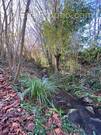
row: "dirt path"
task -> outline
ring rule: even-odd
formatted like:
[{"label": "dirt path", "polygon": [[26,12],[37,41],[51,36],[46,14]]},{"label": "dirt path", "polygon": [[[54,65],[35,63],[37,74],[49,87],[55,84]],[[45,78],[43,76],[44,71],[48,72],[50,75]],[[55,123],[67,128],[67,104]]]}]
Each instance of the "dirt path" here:
[{"label": "dirt path", "polygon": [[20,107],[20,100],[16,93],[17,92],[14,92],[9,84],[6,83],[6,79],[4,74],[0,73],[0,135],[28,135],[28,133],[33,131],[34,128],[33,115],[29,115],[25,110]]}]

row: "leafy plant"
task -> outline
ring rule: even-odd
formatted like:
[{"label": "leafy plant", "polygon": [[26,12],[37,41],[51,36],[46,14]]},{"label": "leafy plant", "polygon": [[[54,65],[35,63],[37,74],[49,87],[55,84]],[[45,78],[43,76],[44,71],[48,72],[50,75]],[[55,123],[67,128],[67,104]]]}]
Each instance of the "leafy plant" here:
[{"label": "leafy plant", "polygon": [[81,135],[85,135],[83,130],[79,128],[76,127],[78,126],[76,126],[72,123],[70,122],[66,116],[63,116],[61,117],[62,121],[62,128],[65,132],[69,134],[70,133],[79,133]]},{"label": "leafy plant", "polygon": [[46,120],[46,118],[44,116],[43,118],[42,111],[41,109],[37,107],[35,111],[35,126],[34,135],[43,134],[41,135],[46,135],[46,131],[44,123]]},{"label": "leafy plant", "polygon": [[80,59],[83,61],[85,61],[89,63],[93,63],[97,61],[98,59],[99,61],[98,57],[98,55],[100,59],[101,49],[100,47],[90,47],[86,49],[82,52],[80,52]]},{"label": "leafy plant", "polygon": [[40,103],[41,103],[45,104],[50,103],[49,98],[50,98],[52,93],[55,92],[55,91],[57,88],[54,83],[55,82],[50,81],[46,79],[40,80],[42,79],[36,78],[31,79],[30,77],[28,78],[24,78],[21,80],[22,84],[25,88],[25,89],[23,93],[24,98],[26,96],[28,96],[31,100],[38,101]]},{"label": "leafy plant", "polygon": [[54,74],[49,77],[49,80],[53,81],[58,88],[59,89],[61,89],[69,91],[71,89],[69,89],[72,85],[77,84],[79,83],[79,79],[78,81],[76,77],[74,76],[76,75],[67,74],[69,75],[63,75],[60,73],[56,74]]}]

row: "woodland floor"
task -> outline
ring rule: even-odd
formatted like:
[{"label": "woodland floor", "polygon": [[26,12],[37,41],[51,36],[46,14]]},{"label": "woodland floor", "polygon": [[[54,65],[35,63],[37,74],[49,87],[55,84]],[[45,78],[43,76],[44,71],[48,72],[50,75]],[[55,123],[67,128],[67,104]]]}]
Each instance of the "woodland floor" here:
[{"label": "woodland floor", "polygon": [[[3,63],[0,69],[0,135],[27,135],[32,134],[34,135],[34,131],[35,127],[34,122],[35,124],[34,114],[32,114],[28,112],[22,108],[20,103],[20,99],[15,90],[13,90],[9,82],[9,76],[7,68],[6,63]],[[45,123],[44,128],[49,128],[52,124],[56,125],[52,132],[47,132],[47,135],[68,135],[64,133],[63,132],[61,129],[61,121],[57,113],[53,113],[49,119],[48,118],[46,125]],[[38,69],[38,70],[37,70],[33,72],[33,66],[32,64],[29,64],[28,67],[22,69],[23,71],[21,72],[26,73],[26,72],[31,73],[29,74],[33,76],[38,76],[39,78],[40,74],[39,69],[35,66],[34,67],[36,69]],[[29,72],[27,71],[28,69],[29,68],[30,68]]]},{"label": "woodland floor", "polygon": [[[6,64],[0,64],[1,65],[0,68],[0,135],[32,135],[36,135],[36,134],[34,134],[35,126],[35,116],[34,114],[27,111],[21,107],[21,102],[19,96],[18,96],[16,91],[12,88],[9,82],[9,75]],[[53,111],[51,115],[52,116],[49,116],[46,122],[43,126],[47,131],[46,135],[80,135],[78,134],[68,134],[64,132],[63,133],[62,127],[62,123],[61,119],[57,113]],[[26,64],[25,62],[23,65],[22,72],[24,73],[28,73],[33,76],[41,77],[41,73],[42,69],[37,67],[37,65],[30,63]],[[49,131],[48,129],[50,128],[53,123],[55,125],[53,129]],[[45,112],[49,111],[50,110],[46,109]],[[37,135],[41,135],[42,134],[38,134]],[[63,97],[65,97],[64,95]]]},{"label": "woodland floor", "polygon": [[[0,135],[29,135],[29,134],[34,132],[34,115],[29,113],[20,106],[20,100],[17,94],[7,82],[8,77],[4,73],[0,73]],[[47,135],[68,135],[64,133],[63,132],[61,129],[61,122],[59,117],[57,113],[53,113],[44,126],[45,128],[49,128],[52,124],[55,124],[56,126],[52,132],[47,132]]]},{"label": "woodland floor", "polygon": [[26,135],[33,130],[34,125],[33,123],[34,119],[32,118],[34,118],[32,114],[28,114],[25,110],[20,107],[20,100],[16,93],[15,91],[14,93],[14,89],[13,91],[11,87],[6,81],[6,75],[5,75],[1,73],[0,74],[0,135]]}]

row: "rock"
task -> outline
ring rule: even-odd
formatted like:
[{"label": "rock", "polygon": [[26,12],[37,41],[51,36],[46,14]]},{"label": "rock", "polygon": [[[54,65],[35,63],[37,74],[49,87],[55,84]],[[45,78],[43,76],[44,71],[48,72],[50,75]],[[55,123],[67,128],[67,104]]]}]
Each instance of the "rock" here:
[{"label": "rock", "polygon": [[82,124],[82,120],[80,116],[79,111],[76,109],[70,109],[68,115],[68,119],[73,123],[77,125],[79,124],[80,126]]},{"label": "rock", "polygon": [[78,99],[78,104],[84,106],[92,105],[93,104],[93,100],[90,98],[86,96],[87,97],[82,97]]},{"label": "rock", "polygon": [[91,110],[90,111],[83,107],[79,108],[81,109],[73,109],[69,111],[68,118],[71,122],[77,125],[80,125],[81,128],[84,129],[85,133],[88,135],[93,135],[93,130],[96,134],[97,135],[101,135],[101,119],[97,118],[99,117],[94,117],[96,116],[93,110],[93,113],[92,110],[91,112],[92,108],[90,108]]},{"label": "rock", "polygon": [[89,103],[89,104],[93,103],[92,99],[88,97],[83,97],[83,101]]},{"label": "rock", "polygon": [[73,96],[66,91],[64,90],[60,90],[62,91],[59,91],[52,97],[53,103],[55,107],[60,109],[61,108],[66,114],[68,112],[68,108],[72,108],[76,106],[77,105],[77,101],[76,97]]},{"label": "rock", "polygon": [[95,113],[93,107],[89,106],[86,106],[88,107],[84,107],[93,114]]},{"label": "rock", "polygon": [[90,118],[88,125],[90,125],[92,129],[96,134],[97,135],[101,135],[101,120],[97,118]]}]

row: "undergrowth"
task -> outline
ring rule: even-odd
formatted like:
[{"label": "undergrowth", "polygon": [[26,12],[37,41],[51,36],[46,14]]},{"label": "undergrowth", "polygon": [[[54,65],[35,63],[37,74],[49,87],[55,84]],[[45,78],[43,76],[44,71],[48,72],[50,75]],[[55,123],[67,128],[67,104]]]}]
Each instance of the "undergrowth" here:
[{"label": "undergrowth", "polygon": [[[84,97],[90,97],[97,105],[97,103],[101,103],[101,97],[95,95],[95,92],[99,91],[101,88],[101,82],[99,74],[100,74],[100,70],[97,70],[97,74],[95,70],[93,73],[91,72],[85,76],[73,74],[63,75],[59,73],[57,74],[52,75],[48,78],[43,79],[35,78],[31,78],[30,76],[26,75],[21,76],[19,81],[21,85],[19,87],[16,85],[14,86],[19,95],[21,99],[21,106],[29,112],[35,114],[35,126],[34,135],[40,135],[38,134],[46,135],[46,132],[52,130],[53,127],[54,129],[54,125],[49,129],[45,128],[45,123],[47,123],[47,121],[51,114],[46,114],[45,109],[52,107],[53,111],[54,111],[60,115],[62,123],[62,130],[67,133],[69,134],[72,133],[78,133],[81,135],[85,135],[85,133],[79,128],[78,128],[74,125],[63,115],[62,116],[58,109],[57,112],[51,100],[52,95],[60,90],[64,90],[70,93],[70,94],[79,98]],[[93,74],[94,73],[95,73],[95,75]],[[25,99],[27,98],[28,100]],[[20,88],[20,92],[19,90]]]},{"label": "undergrowth", "polygon": [[21,91],[19,92],[18,93],[22,101],[23,100],[26,98],[28,98],[28,100],[29,100],[35,103],[35,102],[40,104],[41,106],[41,104],[45,105],[49,104],[47,105],[51,104],[50,101],[51,95],[54,94],[54,93],[57,89],[57,87],[54,82],[47,79],[42,79],[44,80],[37,78],[30,78],[30,77],[26,75],[22,75],[24,76],[21,76],[20,80],[21,86]]}]

